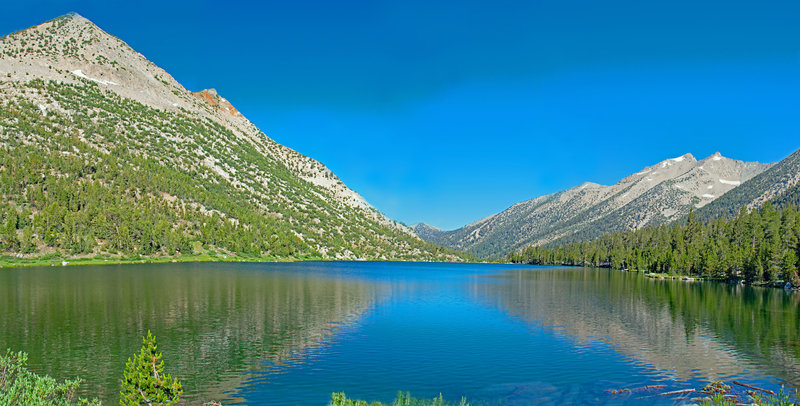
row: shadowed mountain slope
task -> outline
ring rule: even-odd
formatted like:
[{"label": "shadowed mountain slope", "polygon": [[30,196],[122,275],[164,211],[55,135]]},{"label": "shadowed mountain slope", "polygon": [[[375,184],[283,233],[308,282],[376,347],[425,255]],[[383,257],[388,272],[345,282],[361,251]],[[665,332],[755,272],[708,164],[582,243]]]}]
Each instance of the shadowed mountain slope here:
[{"label": "shadowed mountain slope", "polygon": [[796,204],[800,203],[800,149],[788,156],[767,170],[745,182],[740,186],[732,190],[696,212],[699,219],[709,219],[723,217],[731,218],[736,216],[742,207],[750,209],[759,207],[768,200],[781,207],[788,203],[792,202]]}]

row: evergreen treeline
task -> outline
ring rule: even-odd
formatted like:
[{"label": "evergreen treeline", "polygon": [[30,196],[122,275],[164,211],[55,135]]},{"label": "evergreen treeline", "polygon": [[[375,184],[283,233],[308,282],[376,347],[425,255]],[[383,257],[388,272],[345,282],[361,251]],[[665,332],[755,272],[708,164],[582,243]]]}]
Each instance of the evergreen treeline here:
[{"label": "evergreen treeline", "polygon": [[624,268],[676,275],[688,275],[714,279],[743,280],[749,283],[785,283],[800,284],[798,276],[798,241],[800,237],[800,213],[795,205],[789,204],[780,210],[768,202],[759,210],[741,209],[738,216],[732,219],[721,218],[705,222],[699,221],[692,210],[685,223],[646,228],[634,231],[609,233],[594,241],[567,244],[555,247],[530,246],[518,251],[509,253],[507,258],[510,262],[521,263],[610,267],[620,269]]}]

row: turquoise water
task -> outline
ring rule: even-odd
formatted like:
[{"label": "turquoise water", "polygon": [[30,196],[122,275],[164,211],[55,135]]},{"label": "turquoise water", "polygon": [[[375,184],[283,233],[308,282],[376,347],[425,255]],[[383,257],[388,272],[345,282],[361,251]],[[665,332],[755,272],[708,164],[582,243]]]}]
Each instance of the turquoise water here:
[{"label": "turquoise water", "polygon": [[509,405],[538,404],[668,404],[689,402],[690,397],[662,397],[645,390],[615,395],[608,390],[665,384],[663,391],[701,387],[710,380],[738,380],[777,391],[781,385],[800,386],[800,332],[797,295],[777,290],[728,285],[649,280],[639,275],[607,270],[506,265],[345,262],[305,262],[282,264],[169,264],[0,270],[0,346],[29,352],[33,369],[61,378],[79,376],[85,379],[84,392],[99,395],[108,405],[117,403],[118,382],[126,359],[140,347],[141,337],[148,328],[156,335],[169,372],[183,380],[187,404],[216,399],[228,404],[279,405],[326,405],[331,392],[342,391],[355,398],[391,401],[398,389],[429,398],[441,393],[453,401],[465,396],[474,404]]}]

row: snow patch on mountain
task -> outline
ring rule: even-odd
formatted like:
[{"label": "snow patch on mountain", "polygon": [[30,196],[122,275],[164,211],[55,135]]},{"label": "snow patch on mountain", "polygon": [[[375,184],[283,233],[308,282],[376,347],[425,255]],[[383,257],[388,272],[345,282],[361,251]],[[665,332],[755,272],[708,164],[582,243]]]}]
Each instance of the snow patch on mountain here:
[{"label": "snow patch on mountain", "polygon": [[109,80],[105,80],[89,77],[83,73],[81,69],[78,69],[71,72],[74,75],[78,77],[92,81],[103,85],[120,85],[117,83]]}]

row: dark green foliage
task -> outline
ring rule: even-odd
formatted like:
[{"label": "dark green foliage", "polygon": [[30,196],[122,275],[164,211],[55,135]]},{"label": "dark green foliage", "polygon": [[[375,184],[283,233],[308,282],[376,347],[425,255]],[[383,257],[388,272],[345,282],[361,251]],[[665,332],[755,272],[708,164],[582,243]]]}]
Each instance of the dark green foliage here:
[{"label": "dark green foliage", "polygon": [[28,370],[26,366],[27,360],[27,354],[21,352],[13,354],[9,349],[4,356],[0,356],[0,404],[5,405],[50,406],[71,406],[75,405],[94,406],[99,406],[100,402],[96,400],[89,400],[77,397],[76,392],[80,384],[81,379],[69,380],[58,382],[50,376],[40,376]]},{"label": "dark green foliage", "polygon": [[183,392],[180,382],[164,372],[164,363],[161,359],[162,354],[158,352],[155,339],[149,330],[147,334],[143,339],[143,346],[139,353],[128,359],[123,376],[122,387],[120,394],[120,405],[125,406],[137,406],[141,405],[156,406],[164,406],[176,404]]},{"label": "dark green foliage", "polygon": [[768,282],[774,284],[789,282],[798,286],[798,242],[800,238],[800,214],[794,205],[789,205],[782,209],[778,209],[768,202],[759,210],[748,211],[742,208],[735,219],[720,218],[712,221],[701,222],[692,210],[685,224],[645,228],[635,231],[611,233],[591,242],[572,243],[550,248],[530,246],[508,255],[508,261],[540,264],[584,265],[634,269],[658,273],[689,275],[713,279],[744,280],[752,283]]},{"label": "dark green foliage", "polygon": [[332,393],[329,406],[457,406],[470,406],[463,397],[460,402],[456,404],[449,403],[444,401],[441,394],[433,399],[422,399],[412,398],[408,392],[398,392],[396,399],[390,405],[380,402],[369,402],[358,400],[348,399],[344,393]]},{"label": "dark green foliage", "polygon": [[[327,192],[300,177],[274,155],[263,151],[281,147],[266,138],[246,143],[229,128],[185,112],[171,112],[155,109],[103,90],[91,82],[80,86],[36,80],[26,83],[8,83],[20,92],[31,92],[70,113],[52,109],[45,114],[24,97],[0,100],[0,252],[15,258],[22,253],[37,256],[55,252],[66,258],[99,256],[121,258],[180,256],[209,253],[247,258],[285,258],[354,257],[378,259],[455,259],[458,255],[371,219],[367,214],[332,199]],[[236,182],[227,179],[210,165],[240,174]]]},{"label": "dark green foliage", "polygon": [[782,194],[775,198],[770,201],[777,207],[785,207],[789,205],[800,206],[800,184],[798,184],[785,190]]}]

